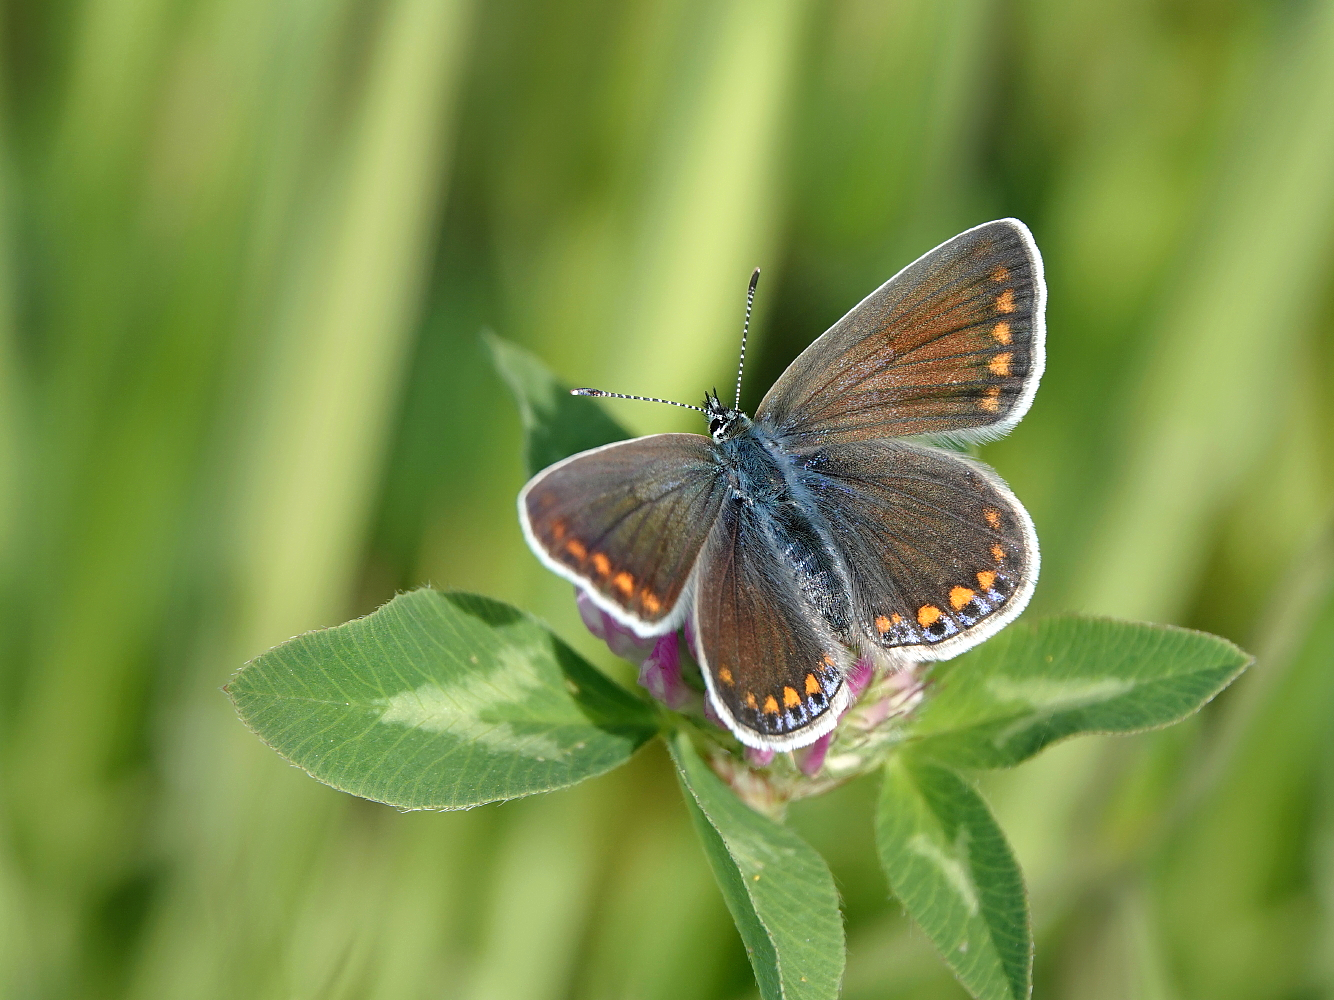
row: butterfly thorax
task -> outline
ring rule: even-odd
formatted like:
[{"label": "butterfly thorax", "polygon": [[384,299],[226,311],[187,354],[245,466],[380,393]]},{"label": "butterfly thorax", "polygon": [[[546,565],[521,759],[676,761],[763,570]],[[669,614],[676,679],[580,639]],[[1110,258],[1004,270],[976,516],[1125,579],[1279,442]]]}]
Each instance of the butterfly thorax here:
[{"label": "butterfly thorax", "polygon": [[720,443],[745,433],[752,425],[750,418],[740,410],[725,406],[714,392],[705,396],[704,409],[708,423],[710,435],[715,443]]}]

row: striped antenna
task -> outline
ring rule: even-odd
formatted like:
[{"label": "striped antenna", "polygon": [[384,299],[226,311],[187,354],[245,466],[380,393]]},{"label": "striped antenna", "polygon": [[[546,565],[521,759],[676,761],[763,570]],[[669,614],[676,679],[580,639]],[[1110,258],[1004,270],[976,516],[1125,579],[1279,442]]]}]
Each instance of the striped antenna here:
[{"label": "striped antenna", "polygon": [[576,388],[570,390],[571,395],[582,396],[624,399],[660,403],[695,410],[702,413],[707,412],[701,407],[653,397],[648,397],[610,392],[592,388]]},{"label": "striped antenna", "polygon": [[[760,271],[757,266],[752,275],[749,284],[736,387],[736,403],[734,409],[739,410],[740,406],[742,381],[748,332]],[[606,398],[613,398],[660,403],[689,409],[709,415],[710,411],[698,406],[659,398],[611,392],[593,388],[583,387],[570,390],[571,395]],[[715,392],[713,404],[719,412],[723,409],[717,401]]]},{"label": "striped antenna", "polygon": [[740,410],[742,379],[745,359],[747,336],[756,291],[761,269],[757,267],[754,271],[750,280],[747,296],[747,303],[742,337],[737,379],[734,409]]}]

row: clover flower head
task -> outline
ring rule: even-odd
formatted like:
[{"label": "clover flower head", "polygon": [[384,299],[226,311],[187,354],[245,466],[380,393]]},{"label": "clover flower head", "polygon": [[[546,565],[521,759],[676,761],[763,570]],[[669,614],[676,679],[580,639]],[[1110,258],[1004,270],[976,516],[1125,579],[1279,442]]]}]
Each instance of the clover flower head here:
[{"label": "clover flower head", "polygon": [[[921,664],[907,661],[878,665],[867,657],[860,657],[845,676],[850,698],[834,728],[808,745],[784,754],[748,746],[739,748],[721,736],[710,761],[715,771],[754,807],[777,814],[789,800],[826,790],[878,765],[899,737],[890,722],[913,710],[922,698]],[[698,634],[695,622],[688,617],[681,630],[654,637],[641,637],[601,609],[585,591],[576,588],[577,608],[587,628],[619,657],[639,666],[639,684],[667,708],[706,721],[725,733],[727,728],[708,697],[703,695],[701,679],[687,680],[698,661]]]},{"label": "clover flower head", "polygon": [[683,681],[678,632],[671,632],[657,638],[652,650],[640,665],[639,682],[655,698],[673,710],[682,710],[691,700],[691,693]]},{"label": "clover flower head", "polygon": [[623,625],[600,608],[586,591],[576,587],[576,604],[583,623],[594,636],[604,641],[615,655],[632,663],[639,664],[650,655],[656,645],[656,638],[638,636],[633,630]]}]

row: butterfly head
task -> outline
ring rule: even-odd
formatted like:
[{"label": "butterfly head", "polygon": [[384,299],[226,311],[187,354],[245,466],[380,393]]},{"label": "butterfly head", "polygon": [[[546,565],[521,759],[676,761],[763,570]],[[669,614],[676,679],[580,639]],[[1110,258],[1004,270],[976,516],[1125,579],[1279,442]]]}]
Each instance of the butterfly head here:
[{"label": "butterfly head", "polygon": [[751,424],[749,417],[738,409],[722,404],[716,392],[706,394],[703,409],[707,418],[710,435],[714,441],[720,443],[737,436],[745,431]]}]

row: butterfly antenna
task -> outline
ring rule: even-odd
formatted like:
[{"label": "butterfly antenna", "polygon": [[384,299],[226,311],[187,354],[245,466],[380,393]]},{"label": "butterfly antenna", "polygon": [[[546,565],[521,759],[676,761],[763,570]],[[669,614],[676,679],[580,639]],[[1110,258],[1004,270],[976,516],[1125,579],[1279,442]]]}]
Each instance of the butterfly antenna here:
[{"label": "butterfly antenna", "polygon": [[701,407],[659,398],[625,394],[610,392],[592,388],[576,388],[570,390],[571,395],[580,396],[614,398],[660,403],[695,410],[702,413],[707,412]]},{"label": "butterfly antenna", "polygon": [[741,402],[742,375],[744,370],[747,336],[757,286],[761,269],[757,267],[754,271],[750,280],[747,296],[747,303],[742,337],[737,379],[734,409],[739,410]]}]

